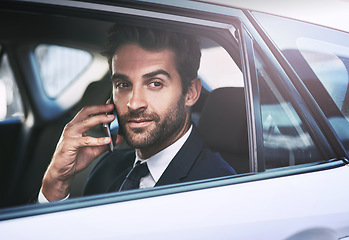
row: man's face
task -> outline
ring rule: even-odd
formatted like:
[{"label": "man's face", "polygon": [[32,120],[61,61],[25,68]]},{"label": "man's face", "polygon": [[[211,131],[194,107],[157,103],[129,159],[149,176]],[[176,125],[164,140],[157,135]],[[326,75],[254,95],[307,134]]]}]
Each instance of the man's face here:
[{"label": "man's face", "polygon": [[186,123],[188,119],[188,115],[185,105],[185,98],[182,94],[182,89],[181,80],[175,66],[174,58],[174,54],[171,50],[153,51],[148,51],[141,48],[135,44],[127,44],[118,49],[115,54],[112,61],[113,98],[118,114],[121,129],[128,144],[135,148],[140,149],[153,148],[159,145],[169,145],[181,136]]}]

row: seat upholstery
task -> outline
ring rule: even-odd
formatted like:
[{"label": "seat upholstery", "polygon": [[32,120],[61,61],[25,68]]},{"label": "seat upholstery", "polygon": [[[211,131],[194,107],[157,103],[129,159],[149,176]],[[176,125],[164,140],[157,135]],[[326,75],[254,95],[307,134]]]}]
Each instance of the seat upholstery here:
[{"label": "seat upholstery", "polygon": [[244,173],[249,172],[248,142],[247,123],[245,101],[243,88],[229,87],[215,89],[209,94],[201,112],[198,128],[208,147],[212,150],[220,153],[227,163],[233,167],[237,173]]}]

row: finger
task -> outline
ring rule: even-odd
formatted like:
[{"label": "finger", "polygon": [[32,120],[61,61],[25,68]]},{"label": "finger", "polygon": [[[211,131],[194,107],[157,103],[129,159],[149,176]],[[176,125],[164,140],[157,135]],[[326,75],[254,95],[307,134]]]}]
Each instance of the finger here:
[{"label": "finger", "polygon": [[87,118],[91,116],[97,115],[110,112],[113,110],[114,106],[113,104],[102,104],[104,105],[100,105],[88,106],[83,108],[79,111],[71,122],[73,123],[77,122],[82,121]]},{"label": "finger", "polygon": [[82,121],[78,122],[79,123],[69,125],[70,131],[71,136],[84,136],[84,132],[85,133],[90,129],[100,124],[108,123],[112,122],[115,118],[115,116],[111,114],[100,114],[102,115],[91,116],[87,118]]},{"label": "finger", "polygon": [[111,142],[111,138],[107,137],[96,138],[88,136],[79,138],[75,139],[77,140],[76,142],[78,146],[76,147],[96,147],[106,145],[110,143]]}]

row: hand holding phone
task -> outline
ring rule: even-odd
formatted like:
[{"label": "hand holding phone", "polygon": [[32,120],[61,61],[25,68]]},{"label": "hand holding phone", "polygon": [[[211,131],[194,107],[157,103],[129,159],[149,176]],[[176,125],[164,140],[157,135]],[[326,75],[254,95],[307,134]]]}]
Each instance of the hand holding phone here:
[{"label": "hand holding phone", "polygon": [[[105,129],[107,136],[111,138],[112,141],[110,142],[109,147],[110,149],[108,150],[113,151],[114,149],[114,144],[113,139],[112,137],[117,135],[119,130],[119,124],[115,107],[114,105],[114,108],[112,112],[111,112],[114,116],[115,118],[111,123],[107,123],[103,124],[103,126]],[[113,99],[111,97],[110,102],[111,103],[113,103]]]}]

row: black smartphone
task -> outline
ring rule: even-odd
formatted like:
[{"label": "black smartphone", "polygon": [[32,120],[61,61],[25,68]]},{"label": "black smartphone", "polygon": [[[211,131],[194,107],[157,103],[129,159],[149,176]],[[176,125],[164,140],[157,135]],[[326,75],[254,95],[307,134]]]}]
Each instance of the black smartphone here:
[{"label": "black smartphone", "polygon": [[[112,140],[110,144],[109,145],[110,151],[113,151],[114,149],[114,144],[113,139],[112,137],[117,135],[119,130],[119,124],[115,107],[114,105],[114,108],[111,113],[115,116],[115,118],[111,123],[107,123],[103,124],[103,126],[105,129],[107,136],[111,138]],[[113,102],[113,100],[111,96],[110,101],[112,104]]]}]

